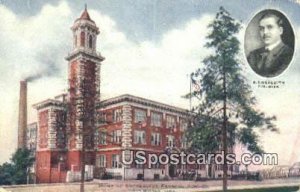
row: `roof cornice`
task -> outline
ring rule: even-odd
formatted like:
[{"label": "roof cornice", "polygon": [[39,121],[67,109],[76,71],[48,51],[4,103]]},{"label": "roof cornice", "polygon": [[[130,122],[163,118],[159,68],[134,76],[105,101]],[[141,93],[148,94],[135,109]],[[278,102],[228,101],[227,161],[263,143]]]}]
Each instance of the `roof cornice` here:
[{"label": "roof cornice", "polygon": [[102,102],[98,103],[97,108],[107,107],[108,106],[124,102],[134,103],[144,105],[148,107],[151,107],[169,111],[182,114],[184,115],[188,115],[189,114],[188,110],[181,108],[173,106],[159,102],[143,98],[127,94],[123,95],[121,95],[117,97],[116,97],[101,101]]}]

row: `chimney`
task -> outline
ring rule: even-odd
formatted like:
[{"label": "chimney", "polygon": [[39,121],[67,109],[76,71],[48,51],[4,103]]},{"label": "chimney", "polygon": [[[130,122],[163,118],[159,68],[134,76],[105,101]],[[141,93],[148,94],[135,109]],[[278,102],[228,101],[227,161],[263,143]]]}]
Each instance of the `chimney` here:
[{"label": "chimney", "polygon": [[19,111],[18,128],[18,148],[26,148],[26,138],[27,120],[27,84],[26,80],[22,80],[24,81],[20,81],[20,90],[19,107]]}]

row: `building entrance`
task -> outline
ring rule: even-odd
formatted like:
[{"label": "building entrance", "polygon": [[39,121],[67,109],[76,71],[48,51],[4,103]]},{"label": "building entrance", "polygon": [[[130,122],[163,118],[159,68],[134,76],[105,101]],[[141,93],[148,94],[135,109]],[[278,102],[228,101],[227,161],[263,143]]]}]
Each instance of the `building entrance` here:
[{"label": "building entrance", "polygon": [[173,164],[169,165],[169,176],[172,177],[172,178],[177,176],[176,171],[176,165],[171,165]]}]

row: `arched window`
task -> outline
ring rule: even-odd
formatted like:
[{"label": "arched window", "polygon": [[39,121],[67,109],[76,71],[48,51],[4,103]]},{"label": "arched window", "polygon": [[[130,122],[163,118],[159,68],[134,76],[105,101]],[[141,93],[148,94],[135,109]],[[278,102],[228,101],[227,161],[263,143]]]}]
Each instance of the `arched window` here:
[{"label": "arched window", "polygon": [[81,32],[80,37],[80,44],[81,46],[85,46],[85,33],[83,32]]},{"label": "arched window", "polygon": [[89,37],[89,48],[92,48],[93,46],[93,39],[91,34]]}]

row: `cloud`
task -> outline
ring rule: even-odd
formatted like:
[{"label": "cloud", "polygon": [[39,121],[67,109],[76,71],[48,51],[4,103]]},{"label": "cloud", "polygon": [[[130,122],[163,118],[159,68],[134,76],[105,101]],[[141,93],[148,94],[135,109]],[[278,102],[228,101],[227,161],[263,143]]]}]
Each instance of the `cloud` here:
[{"label": "cloud", "polygon": [[72,21],[71,10],[65,1],[56,6],[45,5],[37,15],[30,17],[20,17],[2,5],[0,7],[2,22],[0,26],[0,69],[1,73],[0,80],[1,95],[2,101],[0,108],[0,139],[1,157],[0,162],[8,159],[9,154],[13,152],[16,146],[17,134],[18,98],[19,84],[20,80],[30,77],[43,77],[48,76],[48,82],[45,82],[44,79],[36,83],[31,83],[28,85],[29,91],[29,106],[28,104],[30,120],[36,113],[31,108],[31,104],[45,98],[53,95],[60,91],[65,87],[66,83],[61,83],[62,76],[66,80],[65,72],[67,63],[63,59],[72,45],[66,40],[71,38],[71,34],[69,28]]},{"label": "cloud", "polygon": [[99,48],[106,59],[103,63],[102,68],[102,89],[103,97],[106,98],[116,95],[127,93],[137,95],[181,106],[187,108],[187,101],[179,97],[189,92],[189,78],[186,76],[199,67],[200,62],[209,51],[203,48],[203,43],[207,34],[206,26],[212,20],[212,16],[206,15],[200,18],[189,21],[183,27],[166,32],[158,43],[147,41],[137,43],[129,41],[122,33],[118,32],[115,23],[95,12],[92,17],[103,30],[104,23],[108,23],[112,28],[109,30],[104,30],[100,35]]},{"label": "cloud", "polygon": [[[201,60],[211,52],[203,47],[207,33],[207,26],[212,19],[214,15],[205,15],[187,21],[185,25],[165,32],[158,42],[147,41],[137,42],[130,41],[123,32],[119,30],[116,22],[108,16],[103,14],[96,10],[89,9],[90,15],[100,29],[97,44],[97,48],[106,59],[102,64],[101,75],[101,98],[104,99],[127,93],[155,100],[188,109],[188,101],[180,97],[189,92],[189,74],[201,66]],[[41,75],[40,79],[29,84],[28,107],[37,102],[60,93],[67,89],[67,62],[64,58],[72,48],[72,33],[70,28],[75,19],[79,17],[80,13],[74,12],[66,2],[62,2],[55,6],[46,4],[37,15],[29,17],[19,17],[5,7],[0,5],[0,11],[3,22],[0,26],[0,69],[1,73],[0,80],[1,95],[2,101],[0,105],[0,147],[1,151],[0,162],[6,161],[16,146],[17,134],[17,116],[19,81],[31,75]],[[269,152],[277,152],[280,157],[285,157],[286,147],[280,144],[284,142],[291,148],[282,163],[289,162],[292,152],[292,147],[297,139],[299,113],[294,109],[299,107],[299,80],[298,73],[293,69],[298,68],[295,62],[300,59],[298,54],[289,69],[276,80],[285,80],[286,84],[283,88],[276,90],[259,89],[253,86],[254,93],[258,99],[260,109],[270,115],[276,115],[278,119],[277,123],[281,130],[281,134],[277,135],[266,133],[261,136],[265,149]],[[260,78],[252,72],[241,52],[241,60],[245,69],[245,74],[249,79],[249,83]],[[36,117],[35,109],[29,108],[29,121],[34,121]],[[243,42],[243,30],[238,36]],[[299,27],[295,34],[300,34]]]}]

